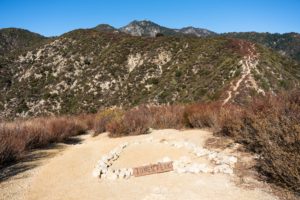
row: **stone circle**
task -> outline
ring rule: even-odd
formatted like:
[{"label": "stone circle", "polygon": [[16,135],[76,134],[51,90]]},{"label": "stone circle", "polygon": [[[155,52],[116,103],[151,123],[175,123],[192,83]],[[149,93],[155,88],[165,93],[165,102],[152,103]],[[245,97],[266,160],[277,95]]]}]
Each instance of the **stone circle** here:
[{"label": "stone circle", "polygon": [[202,163],[193,163],[190,158],[191,157],[185,156],[181,157],[177,160],[172,160],[168,157],[164,157],[157,162],[162,163],[173,162],[173,166],[174,172],[179,173],[191,173],[195,174],[202,173],[216,173],[233,174],[233,170],[237,161],[237,157],[230,155],[226,155],[221,152],[214,151],[200,147],[195,144],[191,142],[185,141],[162,141],[154,140],[152,136],[148,138],[141,141],[126,142],[116,147],[107,154],[102,156],[100,160],[97,163],[93,171],[92,175],[95,177],[105,178],[110,180],[123,179],[127,179],[133,176],[133,168],[128,168],[114,169],[111,167],[114,161],[116,161],[120,156],[124,149],[131,145],[139,145],[145,143],[162,143],[179,149],[181,148],[185,148],[191,153],[198,157],[202,157],[206,156],[211,163],[215,165],[214,167],[211,167],[206,164]]}]

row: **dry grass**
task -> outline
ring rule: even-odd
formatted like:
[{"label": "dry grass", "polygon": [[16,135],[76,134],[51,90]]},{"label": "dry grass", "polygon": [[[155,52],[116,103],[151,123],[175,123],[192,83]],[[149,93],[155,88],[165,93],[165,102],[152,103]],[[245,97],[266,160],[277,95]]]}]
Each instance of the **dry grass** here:
[{"label": "dry grass", "polygon": [[151,120],[150,127],[153,128],[158,129],[162,129],[171,128],[180,129],[184,127],[183,114],[184,116],[184,106],[180,105],[166,105],[162,106],[151,106],[148,108],[150,113]]},{"label": "dry grass", "polygon": [[217,128],[219,125],[219,118],[221,110],[221,104],[219,103],[196,103],[198,104],[187,105],[184,112],[184,117],[185,125],[192,128],[208,128],[206,127],[213,128]]},{"label": "dry grass", "polygon": [[183,128],[183,115],[184,107],[179,105],[174,105],[166,106],[168,105],[160,106],[150,106],[142,105],[135,108],[126,111],[122,117],[114,120],[108,124],[107,129],[110,132],[109,136],[114,137],[132,135],[147,134],[150,127],[151,128]]},{"label": "dry grass", "polygon": [[36,118],[25,121],[6,122],[0,123],[0,166],[8,164],[12,162],[16,161],[22,157],[26,151],[31,149],[43,147],[49,145],[50,143],[61,142],[72,136],[78,135],[83,133],[89,128],[89,124],[91,120],[86,116],[83,121],[83,116],[75,117],[68,117],[58,117]]},{"label": "dry grass", "polygon": [[109,132],[109,136],[114,137],[130,135],[134,135],[145,134],[147,133],[150,121],[150,114],[146,106],[139,106],[141,107],[134,108],[129,110],[125,112],[123,116],[114,120],[108,124],[107,129]]}]

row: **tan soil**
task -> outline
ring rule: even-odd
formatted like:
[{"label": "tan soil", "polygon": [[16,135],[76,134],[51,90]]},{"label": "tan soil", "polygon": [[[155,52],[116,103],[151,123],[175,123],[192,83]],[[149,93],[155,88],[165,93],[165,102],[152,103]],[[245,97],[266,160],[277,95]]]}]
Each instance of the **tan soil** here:
[{"label": "tan soil", "polygon": [[[259,61],[258,56],[256,53],[255,46],[256,45],[252,44],[248,47],[246,47],[246,51],[247,53],[240,62],[242,71],[241,72],[241,76],[235,84],[233,80],[230,84],[231,85],[227,93],[228,94],[227,98],[223,101],[223,105],[224,105],[234,98],[239,92],[241,83],[245,82],[247,86],[247,87],[251,87],[258,92],[264,94],[265,92],[260,88],[258,86],[256,82],[251,73],[252,70],[256,70],[257,74],[259,72],[256,67]],[[243,48],[242,46],[241,49]]]},{"label": "tan soil", "polygon": [[[187,199],[191,200],[196,199],[206,200],[222,199],[235,200],[257,199],[261,200],[278,199],[272,194],[269,186],[250,177],[243,177],[244,182],[237,184],[238,175],[233,176],[222,174],[178,174],[174,172],[170,172],[139,177],[132,177],[127,180],[111,180],[95,178],[92,175],[93,168],[102,155],[107,153],[118,145],[128,141],[137,141],[152,137],[155,139],[176,140],[188,140],[201,146],[204,146],[206,140],[213,137],[211,132],[202,130],[187,130],[183,131],[169,130],[158,130],[149,135],[143,135],[111,139],[107,137],[107,134],[103,134],[96,137],[85,136],[83,144],[70,145],[54,157],[45,161],[41,166],[34,169],[36,173],[32,173],[30,178],[24,179],[19,183],[24,185],[24,180],[28,180],[26,186],[22,188],[22,192],[11,194],[10,199],[48,200],[68,200],[87,199],[91,200],[95,199],[100,200],[110,199],[135,200],[166,200]],[[170,147],[162,144],[155,143],[149,144],[130,146],[123,151],[119,159],[113,165],[113,167],[133,167],[153,163],[166,156],[175,159],[181,156],[187,156],[191,157],[193,161],[209,163],[205,158],[197,159],[187,151]],[[237,156],[242,156],[234,147],[228,147],[225,151]],[[9,189],[13,192],[12,187],[4,189],[0,186],[0,193],[5,192]],[[14,186],[19,188],[18,181],[15,181]],[[243,184],[247,185],[252,184],[252,187],[243,187]]]}]

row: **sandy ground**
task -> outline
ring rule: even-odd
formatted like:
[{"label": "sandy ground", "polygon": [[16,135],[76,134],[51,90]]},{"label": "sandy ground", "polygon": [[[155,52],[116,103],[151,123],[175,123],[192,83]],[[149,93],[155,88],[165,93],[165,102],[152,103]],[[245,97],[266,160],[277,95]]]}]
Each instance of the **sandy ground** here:
[{"label": "sandy ground", "polygon": [[[278,199],[272,194],[269,186],[250,177],[242,177],[243,181],[238,181],[242,178],[236,174],[231,176],[223,174],[179,174],[174,172],[170,172],[139,177],[132,177],[126,180],[111,180],[95,178],[91,175],[95,165],[100,158],[118,145],[128,141],[137,141],[152,137],[156,139],[173,140],[181,140],[190,141],[200,146],[204,146],[206,140],[213,138],[212,133],[208,131],[200,130],[188,130],[184,131],[170,130],[158,130],[149,135],[135,136],[111,139],[107,137],[106,133],[93,138],[89,135],[83,136],[84,141],[80,144],[72,145],[67,145],[57,152],[50,158],[42,159],[40,165],[23,173],[28,175],[20,179],[12,178],[5,181],[0,184],[0,198],[4,199],[55,200],[99,199],[104,200],[108,199],[137,200],[171,200],[182,199],[213,200],[217,199],[230,200],[235,200],[257,199],[261,200]],[[130,146],[122,153],[120,158],[112,165],[117,168],[122,167],[134,167],[156,162],[160,159],[166,156],[176,159],[182,156],[188,156],[198,162],[209,163],[208,160],[193,157],[189,152],[181,149],[175,149],[165,145],[156,143]],[[236,155],[241,162],[251,158],[236,151],[235,148],[229,147],[223,151]]]}]

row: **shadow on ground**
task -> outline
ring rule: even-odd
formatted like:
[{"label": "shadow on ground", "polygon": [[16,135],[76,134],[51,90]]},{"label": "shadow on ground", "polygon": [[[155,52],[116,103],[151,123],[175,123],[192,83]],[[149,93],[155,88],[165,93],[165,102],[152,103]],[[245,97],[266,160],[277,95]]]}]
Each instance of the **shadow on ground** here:
[{"label": "shadow on ground", "polygon": [[[23,173],[36,167],[40,165],[45,158],[50,158],[54,156],[58,153],[63,150],[68,146],[65,145],[72,145],[81,144],[83,139],[77,136],[76,137],[72,137],[67,139],[62,143],[54,143],[47,146],[43,148],[37,149],[35,149],[26,153],[20,161],[19,159],[19,161],[3,167],[0,166],[0,183],[8,179],[13,177],[18,179],[21,178],[25,178],[27,174],[22,175],[21,175]],[[18,176],[17,178],[17,174],[22,176]]]}]

